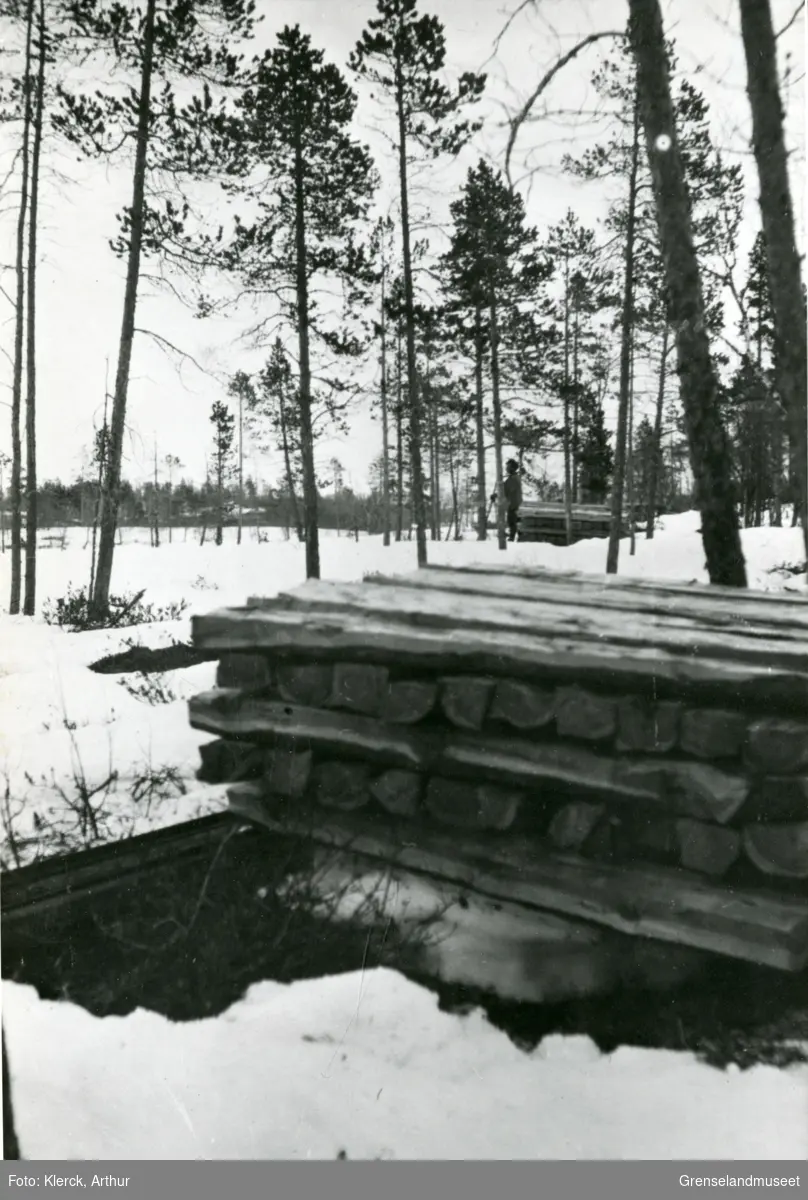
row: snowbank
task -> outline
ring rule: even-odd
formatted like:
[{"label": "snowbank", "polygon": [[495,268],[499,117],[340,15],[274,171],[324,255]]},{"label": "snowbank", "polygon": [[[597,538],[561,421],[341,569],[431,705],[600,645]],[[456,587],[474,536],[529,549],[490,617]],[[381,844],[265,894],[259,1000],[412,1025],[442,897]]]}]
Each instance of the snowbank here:
[{"label": "snowbank", "polygon": [[142,1009],[127,1017],[98,1019],[67,1002],[43,1003],[29,987],[5,983],[3,995],[18,1131],[23,1155],[36,1159],[335,1159],[341,1149],[352,1159],[634,1159],[802,1159],[808,1155],[808,1071],[757,1067],[746,1073],[717,1071],[696,1062],[689,1054],[623,1048],[603,1056],[586,1037],[550,1037],[532,1054],[524,1054],[478,1012],[462,1017],[440,1013],[434,996],[389,970],[291,984],[260,983],[220,1018],[178,1025]]}]

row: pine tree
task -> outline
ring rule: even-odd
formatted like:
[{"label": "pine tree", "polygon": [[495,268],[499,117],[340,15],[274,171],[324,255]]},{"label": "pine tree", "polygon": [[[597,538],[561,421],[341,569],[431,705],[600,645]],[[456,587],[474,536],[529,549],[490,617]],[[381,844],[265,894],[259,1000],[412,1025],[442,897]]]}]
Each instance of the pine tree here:
[{"label": "pine tree", "polygon": [[[148,254],[159,255],[165,244],[180,237],[189,215],[188,203],[169,194],[179,178],[205,177],[218,168],[218,156],[209,144],[203,144],[202,133],[215,127],[219,112],[211,97],[210,83],[234,84],[240,72],[228,39],[248,36],[253,26],[253,0],[151,0],[123,5],[113,0],[75,0],[71,11],[76,30],[86,38],[106,71],[112,63],[135,75],[138,83],[125,93],[115,90],[78,94],[60,86],[61,112],[54,116],[54,125],[87,156],[113,159],[122,151],[132,156],[131,201],[120,217],[120,234],[111,246],[126,262],[126,278],[116,374],[110,423],[110,442],[101,500],[98,564],[92,601],[97,613],[104,613],[108,607],[118,510],[124,435],[142,260]],[[202,80],[202,89],[185,104],[179,103],[175,81]]]},{"label": "pine tree", "polygon": [[661,460],[661,456],[653,425],[646,415],[639,421],[634,434],[634,444],[631,464],[632,472],[632,493],[635,506],[647,514],[651,500],[652,478],[655,470],[658,479],[663,465],[658,460],[655,469],[653,459]]},{"label": "pine tree", "polygon": [[549,313],[558,331],[555,345],[551,346],[543,364],[542,381],[552,394],[559,396],[563,405],[562,438],[564,465],[564,499],[568,542],[572,536],[572,504],[580,495],[580,448],[586,417],[585,399],[604,330],[597,331],[592,320],[604,306],[611,281],[611,273],[602,266],[594,231],[582,225],[570,209],[562,221],[548,232],[543,249],[555,267],[560,293],[556,303],[551,303]]},{"label": "pine tree", "polygon": [[[23,48],[22,71],[8,79],[0,77],[0,121],[6,130],[17,124],[20,129],[17,151],[19,176],[16,257],[15,329],[12,397],[12,456],[17,465],[12,468],[12,532],[11,611],[19,611],[22,571],[22,524],[24,515],[27,534],[25,538],[23,613],[33,616],[36,606],[38,499],[37,474],[37,290],[41,188],[48,175],[44,150],[54,96],[54,68],[77,52],[74,4],[67,0],[0,0],[0,18],[11,27],[19,26]],[[25,496],[22,492],[22,438],[21,433],[23,378],[25,410]]]},{"label": "pine tree", "polygon": [[[356,236],[370,205],[376,180],[369,152],[349,134],[357,100],[337,68],[327,62],[298,27],[282,29],[275,46],[255,66],[255,79],[240,105],[240,120],[233,137],[241,137],[241,174],[248,180],[260,216],[248,225],[238,219],[227,262],[253,293],[271,294],[279,306],[282,319],[296,331],[298,346],[298,404],[303,472],[303,524],[305,529],[307,578],[320,577],[316,474],[314,460],[312,339],[318,336],[333,355],[357,355],[363,347],[346,326],[358,305],[366,303],[373,276],[368,258]],[[337,314],[324,312],[313,287],[327,279],[344,287],[345,305]]]},{"label": "pine tree", "polygon": [[389,299],[392,280],[392,240],[394,229],[392,220],[388,217],[378,221],[374,229],[370,250],[371,256],[378,269],[379,293],[379,318],[375,328],[379,341],[380,381],[380,403],[382,428],[381,481],[383,546],[390,546],[391,526],[390,436],[389,369],[388,355],[389,317]]},{"label": "pine tree", "polygon": [[808,380],[806,360],[806,299],[796,238],[785,141],[783,108],[780,96],[775,35],[769,0],[740,0],[741,28],[747,67],[748,91],[752,115],[753,145],[760,188],[760,206],[767,261],[767,271],[777,345],[777,385],[788,416],[792,468],[796,485],[795,508],[801,516],[806,554],[808,559]]},{"label": "pine tree", "polygon": [[765,246],[761,233],[756,237],[749,259],[747,280],[738,297],[742,307],[740,326],[745,348],[742,360],[731,378],[726,394],[728,419],[733,432],[732,442],[740,492],[743,520],[746,525],[761,525],[767,507],[773,523],[781,524],[784,486],[783,469],[784,412],[775,386],[776,366],[774,317],[770,301]]},{"label": "pine tree", "polygon": [[490,363],[498,518],[497,523],[499,548],[507,548],[502,460],[503,456],[501,381],[502,334],[520,306],[533,299],[548,274],[547,263],[536,254],[536,231],[526,225],[524,202],[485,161],[481,160],[476,168],[470,168],[462,193],[450,208],[453,224],[450,236],[450,247],[443,259],[448,292],[454,305],[463,304],[479,319],[485,318]]},{"label": "pine tree", "polygon": [[37,391],[36,374],[37,359],[36,316],[40,179],[45,110],[46,68],[49,52],[44,0],[38,0],[34,43],[37,59],[36,73],[32,84],[30,191],[28,221],[28,254],[26,292],[26,535],[23,613],[33,617],[36,606],[36,563],[38,528],[37,505],[37,453],[36,410]]},{"label": "pine tree", "polygon": [[680,151],[669,81],[669,66],[658,0],[630,0],[630,41],[637,65],[637,90],[648,159],[651,170],[663,260],[669,316],[675,328],[679,377],[693,471],[702,521],[702,535],[711,583],[744,587],[747,581],[740,540],[729,449],[719,407],[719,388],[706,327],[706,313],[691,220],[691,205]]},{"label": "pine tree", "polygon": [[9,14],[24,23],[24,71],[22,83],[17,93],[17,106],[22,119],[19,151],[20,165],[19,204],[16,227],[15,264],[15,320],[11,420],[11,473],[10,488],[11,524],[10,533],[11,548],[10,615],[20,612],[22,569],[22,448],[21,425],[25,334],[25,303],[26,233],[29,216],[30,166],[33,111],[33,77],[34,0],[26,0],[25,7],[13,3]]},{"label": "pine tree", "polygon": [[422,419],[417,375],[415,309],[411,233],[409,164],[413,149],[419,147],[430,158],[457,153],[477,127],[457,117],[463,105],[480,97],[484,86],[485,76],[463,73],[454,93],[442,82],[446,53],[444,30],[438,18],[417,13],[417,0],[377,0],[377,17],[370,20],[351,57],[350,67],[394,100],[399,183],[405,322],[407,399],[410,430],[409,451],[412,475],[412,500],[415,518],[418,566],[427,563],[426,520],[422,458]]},{"label": "pine tree", "polygon": [[306,540],[303,511],[299,499],[302,481],[302,461],[298,393],[289,358],[280,338],[276,338],[268,360],[255,379],[239,371],[230,382],[229,393],[240,395],[247,411],[247,426],[263,450],[269,448],[265,438],[265,432],[268,425],[272,446],[280,450],[283,458],[285,486],[291,509],[292,521],[299,541],[305,544]]},{"label": "pine tree", "polygon": [[514,410],[502,423],[502,435],[504,444],[515,447],[517,454],[517,460],[520,472],[524,471],[526,461],[546,450],[548,441],[555,441],[559,435],[559,429],[554,421],[538,416],[534,410],[523,407]]},{"label": "pine tree", "polygon": [[481,296],[471,304],[463,289],[458,292],[454,290],[450,274],[444,281],[444,320],[447,337],[455,354],[471,360],[474,384],[472,417],[474,426],[476,522],[477,540],[487,540],[488,493],[486,485],[486,410],[484,390],[485,367],[488,343],[487,331]]},{"label": "pine tree", "polygon": [[[654,428],[660,440],[670,341],[664,272],[648,156],[638,152],[636,68],[627,40],[594,74],[593,85],[603,101],[612,107],[612,119],[610,136],[576,160],[569,156],[564,160],[569,171],[587,180],[617,178],[625,181],[625,195],[611,205],[605,225],[619,237],[624,256],[624,283],[622,299],[615,298],[621,321],[621,367],[615,485],[613,489],[614,517],[609,553],[615,567],[621,521],[617,510],[630,432],[628,419],[629,387],[636,355],[647,350],[649,342],[660,346],[658,400]],[[719,335],[722,327],[721,295],[723,266],[737,236],[743,205],[741,167],[726,165],[711,141],[708,105],[689,79],[677,80],[671,97],[681,159],[690,198],[694,247],[702,270],[706,328],[711,338]],[[675,49],[670,39],[663,46],[669,73],[676,67]],[[631,293],[625,272],[629,248],[632,261]],[[649,506],[648,535],[653,536],[653,505]],[[629,243],[630,224],[634,235]]]},{"label": "pine tree", "polygon": [[445,367],[440,369],[434,385],[440,401],[437,411],[436,439],[440,453],[440,461],[446,464],[451,498],[451,509],[445,537],[447,541],[454,526],[454,540],[461,540],[461,477],[467,472],[474,450],[473,414],[474,400],[469,394],[466,381],[453,377]]},{"label": "pine tree", "polygon": [[585,425],[585,429],[580,450],[581,489],[583,501],[591,503],[604,504],[609,493],[614,465],[614,453],[610,445],[610,435],[605,427],[605,417],[602,403],[596,400],[592,404]]},{"label": "pine tree", "polygon": [[224,522],[232,506],[227,495],[227,489],[232,483],[235,473],[234,451],[235,433],[235,418],[226,405],[220,401],[215,401],[212,407],[210,418],[214,430],[213,447],[213,480],[215,488],[216,508],[215,545],[222,546]]}]

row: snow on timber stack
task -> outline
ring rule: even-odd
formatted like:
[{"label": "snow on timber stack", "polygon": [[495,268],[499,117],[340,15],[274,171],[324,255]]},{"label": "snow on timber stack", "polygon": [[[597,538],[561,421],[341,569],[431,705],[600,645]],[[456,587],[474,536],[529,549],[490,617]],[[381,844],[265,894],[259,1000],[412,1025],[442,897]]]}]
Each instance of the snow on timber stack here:
[{"label": "snow on timber stack", "polygon": [[194,643],[221,654],[216,689],[190,701],[191,724],[220,738],[203,747],[201,779],[231,782],[230,807],[275,829],[297,832],[527,908],[577,925],[668,944],[670,953],[712,952],[795,972],[808,966],[808,605],[800,597],[481,565],[460,570],[431,568],[403,577],[371,576],[360,585],[309,581],[294,592],[193,618]]}]

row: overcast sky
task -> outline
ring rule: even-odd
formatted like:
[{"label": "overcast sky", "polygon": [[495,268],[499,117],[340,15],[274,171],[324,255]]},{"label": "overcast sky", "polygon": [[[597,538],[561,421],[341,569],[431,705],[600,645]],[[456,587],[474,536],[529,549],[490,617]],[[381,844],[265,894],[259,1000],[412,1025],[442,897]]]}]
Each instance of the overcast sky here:
[{"label": "overcast sky", "polygon": [[[125,169],[71,161],[60,151],[59,166],[76,180],[70,184],[47,183],[42,203],[38,375],[40,477],[72,478],[81,466],[103,408],[107,357],[111,388],[114,377],[123,295],[123,268],[106,243],[117,231],[115,215],[128,200],[131,185]],[[203,322],[193,320],[174,299],[143,294],[136,324],[162,333],[214,375],[203,373],[187,361],[181,371],[143,335],[136,342],[129,396],[125,475],[134,480],[150,474],[156,441],[160,462],[168,454],[180,456],[186,477],[202,478],[210,438],[209,407],[224,394],[221,379],[239,368],[256,370],[263,356],[246,348],[240,338],[249,317]],[[423,0],[422,7],[445,22],[450,73],[483,68],[489,73],[488,121],[479,142],[456,163],[441,168],[430,177],[430,205],[440,218],[468,168],[481,151],[502,159],[504,109],[514,109],[557,57],[588,32],[625,26],[627,0],[542,0],[516,17],[494,55],[494,42],[518,0]],[[682,71],[692,73],[711,106],[715,137],[729,157],[744,164],[747,182],[746,217],[741,249],[745,254],[758,226],[757,185],[748,148],[749,125],[743,53],[737,27],[737,0],[667,0],[663,7],[667,32],[676,38]],[[583,223],[594,224],[602,218],[609,197],[600,186],[575,183],[557,171],[562,152],[581,150],[592,137],[592,128],[580,127],[572,143],[570,127],[554,120],[524,127],[516,149],[515,164],[537,168],[527,195],[529,219],[543,232],[572,206]],[[256,49],[263,49],[284,25],[297,23],[341,67],[375,8],[375,0],[257,0],[264,18]],[[317,456],[324,472],[332,454],[340,458],[354,487],[366,487],[368,464],[380,449],[380,430],[363,405],[352,415],[350,437],[321,443]],[[802,240],[805,214],[804,164],[805,84],[799,83],[787,92],[787,119],[794,191]],[[589,80],[601,52],[596,44],[563,70],[546,96],[550,109],[587,107]],[[781,69],[788,52],[794,79],[804,71],[804,23],[801,17],[781,42]],[[262,455],[247,449],[246,470],[261,481],[275,481],[281,468],[277,455]],[[356,132],[376,150],[383,145],[372,129],[379,113],[361,92]],[[771,0],[778,29],[794,12],[797,0]],[[3,215],[4,265],[12,262],[13,213]],[[13,340],[11,310],[5,305],[2,316],[3,347],[10,352]],[[11,366],[2,358],[3,401],[10,399]],[[10,450],[8,417],[0,418],[0,450]],[[385,163],[380,164],[389,189],[393,177]],[[9,142],[4,143],[3,162],[9,164]],[[3,283],[8,292],[12,279],[6,271]],[[646,401],[638,397],[638,415]]]}]

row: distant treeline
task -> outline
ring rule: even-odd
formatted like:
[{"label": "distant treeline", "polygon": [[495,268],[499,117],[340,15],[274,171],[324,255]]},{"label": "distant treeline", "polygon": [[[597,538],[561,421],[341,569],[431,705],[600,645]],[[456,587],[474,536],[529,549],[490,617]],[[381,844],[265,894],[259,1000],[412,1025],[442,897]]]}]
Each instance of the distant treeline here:
[{"label": "distant treeline", "polygon": [[[248,477],[241,498],[236,487],[226,488],[222,496],[214,486],[199,485],[183,480],[174,485],[146,483],[136,486],[124,480],[120,491],[119,524],[130,527],[173,528],[213,526],[220,522],[229,528],[241,524],[246,528],[266,527],[296,530],[296,508],[291,496],[281,488],[259,487]],[[46,480],[37,490],[37,525],[39,529],[72,526],[92,527],[97,512],[98,488],[94,481],[80,479],[67,484],[59,480]],[[357,528],[369,532],[380,532],[382,525],[381,497],[373,491],[366,495],[357,494],[346,486],[335,494],[319,494],[318,515],[320,528],[352,531]],[[9,499],[0,493],[0,513],[8,517]],[[402,515],[405,531],[410,525],[409,506],[405,505]]]},{"label": "distant treeline", "polygon": [[[241,524],[244,529],[282,528],[296,535],[299,506],[283,487],[258,487],[252,478],[246,478],[241,498],[236,487],[225,488],[222,494],[212,485],[198,486],[183,479],[176,484],[147,482],[136,486],[124,480],[120,493],[119,524],[123,526],[160,529],[234,527]],[[93,480],[81,479],[66,484],[59,480],[46,480],[37,490],[37,526],[41,529],[93,526],[97,512],[98,486]],[[384,524],[382,490],[373,487],[365,495],[343,486],[336,493],[321,491],[318,497],[318,518],[321,529],[381,534]],[[439,506],[442,537],[472,529],[476,518],[473,478],[458,493],[441,495]],[[391,531],[393,538],[409,537],[414,523],[406,491],[400,507],[394,506]],[[526,497],[559,502],[564,494],[561,487],[550,480],[527,480]],[[666,489],[664,512],[684,511],[693,505],[690,490]],[[0,493],[0,515],[8,528],[8,498]],[[637,518],[644,516],[642,487],[638,489]]]}]

